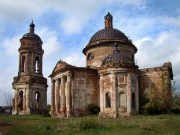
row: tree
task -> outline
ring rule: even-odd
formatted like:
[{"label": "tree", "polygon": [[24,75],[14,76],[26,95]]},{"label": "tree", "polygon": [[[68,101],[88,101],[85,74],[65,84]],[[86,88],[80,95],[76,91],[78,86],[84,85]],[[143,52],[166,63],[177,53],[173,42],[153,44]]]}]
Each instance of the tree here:
[{"label": "tree", "polygon": [[8,92],[5,92],[4,95],[4,101],[6,106],[11,107],[12,107],[12,94]]},{"label": "tree", "polygon": [[174,91],[173,96],[173,105],[171,111],[171,112],[176,114],[180,114],[180,92],[178,91]]},{"label": "tree", "polygon": [[161,89],[159,89],[153,88],[148,91],[146,95],[145,93],[146,102],[147,101],[143,108],[145,112],[145,113],[152,114],[157,114],[168,113],[170,112],[173,105],[173,95],[175,88],[174,90],[174,85],[170,84],[170,87],[168,81],[167,74],[163,74],[160,76],[162,80],[162,85]]}]

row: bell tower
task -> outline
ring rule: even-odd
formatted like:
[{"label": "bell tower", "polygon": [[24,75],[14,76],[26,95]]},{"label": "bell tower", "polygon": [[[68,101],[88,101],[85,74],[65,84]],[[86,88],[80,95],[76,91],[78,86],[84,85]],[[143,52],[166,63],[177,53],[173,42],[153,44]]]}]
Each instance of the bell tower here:
[{"label": "bell tower", "polygon": [[34,32],[35,30],[35,26],[33,22],[33,20],[30,25],[29,24],[30,28],[29,33],[24,34],[22,38],[20,39],[19,58],[19,67],[18,76],[14,77],[13,83],[12,84],[15,91],[13,102],[13,110],[12,114],[25,114],[36,113],[38,112],[43,113],[47,108],[47,79],[43,77],[42,69],[43,63],[43,58],[44,50],[42,49],[42,45],[43,43],[40,37]]}]

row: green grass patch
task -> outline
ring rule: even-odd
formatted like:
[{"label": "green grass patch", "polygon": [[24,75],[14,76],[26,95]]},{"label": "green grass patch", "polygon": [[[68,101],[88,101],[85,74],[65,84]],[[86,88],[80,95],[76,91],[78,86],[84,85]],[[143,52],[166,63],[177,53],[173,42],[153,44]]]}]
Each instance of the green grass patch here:
[{"label": "green grass patch", "polygon": [[92,116],[60,119],[52,118],[48,116],[35,114],[33,115],[0,115],[0,132],[4,135],[94,135],[98,134],[109,135],[127,135],[131,134],[136,135],[145,135],[143,134],[152,135],[180,135],[180,115],[167,115],[147,116],[141,115],[130,117],[108,118],[101,118],[97,116]]}]

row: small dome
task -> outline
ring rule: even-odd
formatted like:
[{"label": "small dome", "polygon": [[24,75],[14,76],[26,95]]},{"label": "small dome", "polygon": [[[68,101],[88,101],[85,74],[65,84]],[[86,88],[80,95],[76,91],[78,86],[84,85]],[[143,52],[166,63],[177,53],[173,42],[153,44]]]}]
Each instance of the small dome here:
[{"label": "small dome", "polygon": [[22,39],[26,38],[31,39],[41,40],[41,39],[37,34],[33,33],[27,33],[23,35]]},{"label": "small dome", "polygon": [[34,33],[35,24],[33,23],[33,19],[30,25],[29,24],[30,28],[29,33],[24,34],[22,38],[23,39],[27,38],[28,39],[32,39],[41,40],[41,39],[38,35]]},{"label": "small dome", "polygon": [[130,57],[125,55],[116,48],[117,49],[114,49],[111,55],[109,55],[103,60],[102,65],[103,65],[111,63],[129,63],[134,64],[133,59],[132,61],[132,57],[131,59]]},{"label": "small dome", "polygon": [[100,30],[94,34],[91,38],[89,42],[89,44],[95,42],[97,42],[103,40],[109,40],[113,41],[111,40],[118,41],[122,41],[129,42],[129,41],[125,34],[118,30],[111,27],[107,28],[103,28],[105,29]]}]

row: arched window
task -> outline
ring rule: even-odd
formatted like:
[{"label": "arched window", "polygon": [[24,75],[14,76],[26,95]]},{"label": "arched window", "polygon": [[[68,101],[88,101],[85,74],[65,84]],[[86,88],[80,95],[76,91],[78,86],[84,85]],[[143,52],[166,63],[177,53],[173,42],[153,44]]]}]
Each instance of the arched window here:
[{"label": "arched window", "polygon": [[21,112],[23,109],[23,91],[20,91],[19,94],[19,101],[18,106]]},{"label": "arched window", "polygon": [[109,92],[108,91],[105,95],[106,107],[106,108],[110,108],[111,106],[111,96]]},{"label": "arched window", "polygon": [[119,93],[119,107],[126,107],[127,103],[126,98],[126,94],[124,92],[120,92],[122,93]]},{"label": "arched window", "polygon": [[39,73],[39,57],[36,56],[35,59],[35,73]]},{"label": "arched window", "polygon": [[93,53],[89,53],[87,59],[87,60],[91,60],[95,58],[94,57]]},{"label": "arched window", "polygon": [[35,109],[38,110],[39,110],[40,104],[40,94],[37,90],[37,92],[35,92]]},{"label": "arched window", "polygon": [[134,108],[135,110],[136,106],[136,102],[135,93],[133,91],[132,96],[132,108]]},{"label": "arched window", "polygon": [[22,72],[25,72],[25,64],[26,66],[25,60],[25,56],[23,54],[22,58],[21,69]]}]

